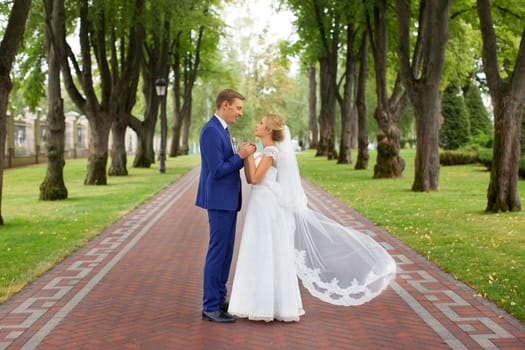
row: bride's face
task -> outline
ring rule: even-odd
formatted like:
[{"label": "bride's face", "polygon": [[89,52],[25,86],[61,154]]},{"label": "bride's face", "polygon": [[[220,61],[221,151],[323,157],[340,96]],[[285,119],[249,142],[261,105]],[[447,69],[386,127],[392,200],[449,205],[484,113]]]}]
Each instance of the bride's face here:
[{"label": "bride's face", "polygon": [[260,138],[263,137],[268,134],[268,128],[266,127],[265,118],[262,118],[260,122],[257,124],[256,125],[255,136]]}]

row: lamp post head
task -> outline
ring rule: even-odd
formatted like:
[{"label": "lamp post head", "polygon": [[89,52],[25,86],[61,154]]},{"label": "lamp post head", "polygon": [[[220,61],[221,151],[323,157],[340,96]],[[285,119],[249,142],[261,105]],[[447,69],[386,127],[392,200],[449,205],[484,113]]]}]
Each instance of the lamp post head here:
[{"label": "lamp post head", "polygon": [[166,90],[167,86],[166,81],[162,78],[158,78],[155,83],[157,96],[163,96],[166,94]]}]

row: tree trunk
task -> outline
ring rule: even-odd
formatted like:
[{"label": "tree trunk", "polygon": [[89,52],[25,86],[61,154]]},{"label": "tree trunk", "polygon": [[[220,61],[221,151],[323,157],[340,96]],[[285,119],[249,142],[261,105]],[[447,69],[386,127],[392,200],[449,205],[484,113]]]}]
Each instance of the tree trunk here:
[{"label": "tree trunk", "polygon": [[499,64],[497,55],[498,51],[497,42],[491,11],[490,0],[477,0],[477,6],[483,43],[482,50],[483,67],[487,78],[487,84],[489,88],[494,109],[494,135],[493,158],[487,196],[487,204],[486,211],[494,212],[507,211],[521,211],[521,204],[518,189],[518,173],[520,152],[521,122],[522,115],[525,104],[525,41],[525,27],[523,30],[518,53],[514,70],[508,79],[501,79]]},{"label": "tree trunk", "polygon": [[437,191],[439,187],[439,175],[440,171],[439,154],[439,127],[441,103],[438,88],[430,87],[426,88],[422,87],[419,92],[418,98],[414,99],[414,113],[416,117],[416,148],[415,171],[414,181],[412,187],[413,191],[420,192]]},{"label": "tree trunk", "polygon": [[172,103],[173,116],[172,129],[171,127],[172,135],[169,156],[172,157],[179,155],[180,147],[181,130],[183,121],[183,114],[182,110],[184,103],[181,99],[181,77],[184,66],[181,62],[181,55],[183,55],[180,43],[182,33],[180,30],[175,36],[171,45],[170,54],[173,61],[172,68],[174,77]]},{"label": "tree trunk", "polygon": [[378,133],[376,138],[377,142],[377,160],[374,169],[374,178],[397,178],[402,176],[405,166],[405,161],[400,155],[400,132],[396,123],[392,123],[392,118],[391,114],[385,106],[378,105],[374,115],[379,127]]},{"label": "tree trunk", "polygon": [[[183,121],[181,115],[177,116],[179,117],[174,117],[173,120],[174,122],[172,128],[172,135],[170,151],[169,153],[170,157],[175,157],[179,155],[180,155],[181,148],[180,143],[181,136],[181,132]],[[178,114],[180,113],[175,113]]]},{"label": "tree trunk", "polygon": [[359,70],[356,86],[356,105],[358,117],[358,153],[355,168],[356,170],[361,169],[367,169],[368,167],[369,156],[368,149],[368,124],[366,98],[366,85],[368,73],[368,35],[366,31],[362,35],[361,41]]},{"label": "tree trunk", "polygon": [[493,158],[487,196],[488,201],[486,211],[494,212],[521,211],[521,204],[518,189],[518,178],[520,154],[521,126],[521,121],[523,109],[510,96],[500,95],[492,99],[494,106],[495,129],[493,149]]},{"label": "tree trunk", "polygon": [[89,151],[87,171],[86,177],[84,181],[84,185],[106,185],[107,183],[106,169],[108,157],[108,144],[111,122],[108,116],[103,113],[101,115],[94,117],[93,116],[89,118],[89,130],[90,134]]},{"label": "tree trunk", "polygon": [[189,152],[189,135],[191,123],[191,115],[192,97],[190,93],[189,100],[190,101],[185,101],[184,104],[186,107],[183,114],[184,115],[183,126],[182,143],[181,148],[179,154],[183,155],[187,155]]},{"label": "tree trunk", "polygon": [[352,121],[350,115],[352,113],[347,113],[345,118],[342,114],[341,129],[341,136],[339,153],[338,157],[337,164],[352,164],[350,143],[351,137],[351,123]]},{"label": "tree trunk", "polygon": [[148,128],[144,127],[139,131],[136,130],[137,136],[137,147],[135,152],[135,156],[133,164],[133,167],[140,168],[150,168],[153,162],[152,161],[154,157],[153,142],[154,128]]},{"label": "tree trunk", "polygon": [[310,64],[308,68],[309,84],[309,100],[308,98],[309,128],[310,132],[309,139],[309,149],[317,149],[318,143],[318,136],[319,132],[318,127],[316,115],[317,115],[316,107],[317,101],[317,94],[316,73],[314,65]]},{"label": "tree trunk", "polygon": [[127,126],[127,117],[118,116],[116,121],[112,123],[111,131],[112,139],[112,146],[110,150],[111,154],[111,164],[107,174],[110,176],[124,176],[128,175],[127,167],[127,155],[125,141],[125,137]]},{"label": "tree trunk", "polygon": [[25,25],[31,4],[31,0],[18,0],[13,3],[7,25],[4,30],[2,40],[0,43],[0,225],[4,224],[1,207],[3,192],[3,177],[5,150],[7,131],[6,133],[7,123],[7,113],[9,94],[12,88],[12,83],[10,78],[10,74],[12,67],[19,45],[22,40],[25,28]]},{"label": "tree trunk", "polygon": [[347,28],[346,51],[346,58],[344,78],[343,96],[338,98],[341,111],[341,136],[339,154],[337,164],[352,164],[351,153],[351,148],[353,125],[355,120],[355,116],[353,106],[353,92],[354,82],[355,60],[353,55],[355,34],[352,24],[348,24]]},{"label": "tree trunk", "polygon": [[[46,21],[51,28],[47,26],[45,31],[46,37],[45,44],[47,56],[48,68],[48,105],[47,122],[49,134],[47,144],[47,159],[48,157],[46,176],[40,187],[40,200],[56,200],[67,199],[68,195],[68,191],[65,185],[63,175],[63,170],[65,163],[64,157],[65,121],[63,101],[61,94],[61,88],[60,73],[62,58],[60,48],[55,45],[57,39],[65,37],[64,19],[65,17],[64,0],[47,0],[44,7],[46,11]],[[55,35],[55,40],[53,40],[53,32]]]},{"label": "tree trunk", "polygon": [[[183,121],[183,112],[181,111],[180,94],[180,79],[175,78],[173,93],[173,122],[171,130],[172,132],[171,144],[169,153],[170,157],[177,157],[180,153],[180,146],[181,132]],[[178,66],[173,66],[175,76],[180,70]]]},{"label": "tree trunk", "polygon": [[398,125],[401,113],[407,103],[406,98],[400,97],[402,93],[399,81],[397,79],[391,97],[388,96],[387,85],[388,28],[387,17],[387,6],[385,1],[380,1],[373,11],[374,26],[369,25],[369,29],[372,46],[376,84],[377,104],[374,116],[378,126],[378,133],[376,137],[377,143],[377,156],[373,178],[397,178],[402,176],[405,166],[405,162],[400,155],[400,133]]},{"label": "tree trunk", "polygon": [[137,136],[137,146],[135,152],[135,157],[133,163],[133,167],[140,168],[150,168],[155,162],[155,156],[153,144],[155,132],[156,118],[159,105],[159,99],[153,92],[154,88],[147,83],[146,74],[143,74],[143,92],[145,96],[145,105],[146,103],[143,122],[132,116],[129,118],[129,125],[135,132]]},{"label": "tree trunk", "polygon": [[[354,98],[350,115],[350,139],[349,143],[350,145],[350,149],[353,150],[357,149],[358,145],[358,114],[357,107],[355,103],[355,96]],[[356,80],[355,78],[354,81]]]},{"label": "tree trunk", "polygon": [[320,67],[320,84],[321,106],[319,118],[320,132],[320,141],[318,145],[316,156],[326,156],[329,160],[337,158],[337,153],[335,149],[335,129],[336,91],[336,85],[337,64],[333,65],[329,57],[326,56],[319,59]]}]

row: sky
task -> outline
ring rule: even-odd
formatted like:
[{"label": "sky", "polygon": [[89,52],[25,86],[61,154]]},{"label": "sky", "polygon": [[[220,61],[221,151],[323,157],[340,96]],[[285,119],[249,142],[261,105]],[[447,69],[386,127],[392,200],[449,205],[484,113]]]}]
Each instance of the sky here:
[{"label": "sky", "polygon": [[256,37],[264,31],[267,31],[265,39],[270,42],[285,39],[293,38],[293,26],[291,22],[295,19],[293,15],[289,10],[281,10],[277,12],[275,0],[239,0],[224,6],[224,20],[229,25],[228,32],[232,35],[238,35],[252,37],[254,42],[251,46],[257,47]]},{"label": "sky", "polygon": [[[278,5],[276,0],[238,0],[230,4],[224,5],[223,18],[228,25],[229,41],[233,38],[239,38],[238,42],[249,41],[250,52],[242,52],[243,49],[241,44],[238,45],[239,55],[243,61],[250,59],[251,53],[258,53],[266,51],[269,45],[280,40],[288,40],[293,41],[297,40],[297,36],[294,32],[293,23],[295,17],[290,11],[285,9],[277,10]],[[259,40],[260,34],[266,33],[263,41]]]}]

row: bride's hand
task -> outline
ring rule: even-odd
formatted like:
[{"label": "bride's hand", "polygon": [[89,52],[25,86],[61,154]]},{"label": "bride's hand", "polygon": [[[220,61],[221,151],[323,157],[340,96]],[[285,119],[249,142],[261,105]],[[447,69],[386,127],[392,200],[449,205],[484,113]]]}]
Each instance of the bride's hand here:
[{"label": "bride's hand", "polygon": [[238,151],[238,155],[242,158],[240,159],[244,159],[254,154],[256,150],[256,148],[255,144],[248,142],[244,142],[239,146]]}]

